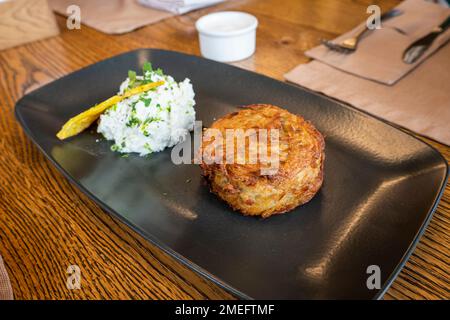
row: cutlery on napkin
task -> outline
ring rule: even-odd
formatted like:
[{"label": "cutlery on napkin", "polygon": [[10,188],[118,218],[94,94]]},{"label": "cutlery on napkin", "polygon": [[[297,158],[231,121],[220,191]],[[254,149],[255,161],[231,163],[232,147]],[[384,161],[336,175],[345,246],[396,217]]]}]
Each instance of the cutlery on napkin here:
[{"label": "cutlery on napkin", "polygon": [[188,12],[194,10],[213,5],[224,1],[226,0],[139,0],[139,3],[146,6],[152,7],[156,9],[168,11],[177,14],[183,14]]},{"label": "cutlery on napkin", "polygon": [[[358,43],[363,37],[370,29],[366,25],[350,38],[346,39],[340,43],[336,43],[332,41],[326,40],[322,40],[322,44],[326,46],[328,49],[336,51],[342,53],[353,53],[357,48]],[[394,18],[404,13],[397,9],[393,9],[381,15],[380,20],[382,22],[384,22],[391,18]],[[403,33],[400,29],[397,30]]]},{"label": "cutlery on napkin", "polygon": [[[450,71],[450,29],[439,35],[422,57],[412,64],[403,63],[403,53],[406,48],[429,33],[437,25],[443,22],[450,13],[450,9],[422,0],[406,0],[396,8],[403,10],[404,14],[384,23],[382,29],[375,30],[361,42],[358,49],[350,55],[343,54],[331,51],[322,46],[310,50],[308,55],[317,59],[307,64],[302,64],[285,74],[285,78],[289,81],[344,102],[378,117],[450,146]],[[406,35],[397,32],[394,28],[400,28]]]},{"label": "cutlery on napkin", "polygon": [[445,21],[438,26],[434,28],[430,33],[416,41],[405,50],[403,57],[404,62],[409,64],[413,63],[419,59],[428,49],[439,35],[445,32],[450,26],[450,15]]},{"label": "cutlery on napkin", "polygon": [[[450,9],[422,0],[406,0],[395,8],[401,10],[403,14],[382,23],[382,28],[374,30],[359,43],[358,49],[349,55],[333,51],[322,45],[305,52],[307,56],[341,70],[367,79],[390,85],[394,84],[407,74],[450,39],[450,29],[440,34],[425,53],[414,64],[404,64],[403,59],[404,50],[413,42],[429,33],[439,22],[445,20],[450,14]],[[361,25],[353,30],[336,38],[333,42],[338,43],[352,36],[361,29]]]}]

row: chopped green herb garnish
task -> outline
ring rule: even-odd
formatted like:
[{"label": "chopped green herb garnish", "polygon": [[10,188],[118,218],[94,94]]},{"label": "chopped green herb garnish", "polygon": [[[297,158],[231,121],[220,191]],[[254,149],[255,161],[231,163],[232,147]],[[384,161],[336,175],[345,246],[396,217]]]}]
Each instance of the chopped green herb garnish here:
[{"label": "chopped green herb garnish", "polygon": [[116,152],[114,151],[119,151],[120,149],[120,148],[117,144],[113,144],[115,145],[112,145],[110,149],[112,150],[110,151]]},{"label": "chopped green herb garnish", "polygon": [[152,64],[151,63],[147,61],[147,63],[146,61],[143,65],[143,70],[144,76],[146,72],[150,72],[153,71],[152,66]]},{"label": "chopped green herb garnish", "polygon": [[154,122],[158,122],[162,120],[161,118],[157,117],[151,117],[145,120],[147,121],[143,122],[146,124]]},{"label": "chopped green herb garnish", "polygon": [[144,103],[145,107],[149,107],[151,103],[152,99],[150,98],[141,97],[140,100],[141,101]]},{"label": "chopped green herb garnish", "polygon": [[152,149],[148,143],[145,143],[144,145],[144,149],[145,147],[150,153],[153,152]]},{"label": "chopped green herb garnish", "polygon": [[127,127],[133,127],[138,125],[142,122],[136,117],[132,116],[126,124]]},{"label": "chopped green herb garnish", "polygon": [[142,123],[141,128],[140,128],[142,133],[146,136],[149,136],[150,134],[147,130],[148,123],[149,124],[153,122],[158,122],[162,120],[161,118],[155,117],[149,117]]},{"label": "chopped green herb garnish", "polygon": [[147,128],[150,123],[154,122],[158,122],[162,120],[161,118],[155,117],[149,117],[143,122],[140,128],[141,132],[147,137],[151,135],[148,131]]},{"label": "chopped green herb garnish", "polygon": [[136,105],[138,101],[136,101],[131,104],[132,115],[135,115],[136,113]]},{"label": "chopped green herb garnish", "polygon": [[128,72],[129,84],[130,89],[135,84],[136,80],[136,72],[131,70],[129,70]]}]

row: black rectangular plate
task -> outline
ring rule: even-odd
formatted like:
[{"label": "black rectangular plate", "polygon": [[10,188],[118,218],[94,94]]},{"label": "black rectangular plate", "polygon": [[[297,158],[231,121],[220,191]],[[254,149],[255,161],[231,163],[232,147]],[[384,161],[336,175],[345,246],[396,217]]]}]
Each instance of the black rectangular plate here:
[{"label": "black rectangular plate", "polygon": [[[241,298],[273,299],[336,299],[343,298],[364,299],[379,298],[386,290],[408,258],[430,219],[444,188],[447,177],[447,162],[436,150],[412,136],[366,114],[327,98],[261,75],[198,57],[162,50],[142,49],[120,55],[95,64],[64,77],[23,97],[16,105],[16,116],[28,135],[65,176],[107,211],[120,219],[147,239],[183,263]],[[135,155],[124,158],[110,150],[111,142],[95,140],[101,137],[91,129],[68,141],[59,141],[55,135],[65,121],[76,114],[116,93],[128,70],[139,70],[147,59],[179,81],[188,76],[194,85],[197,116],[207,126],[215,119],[236,110],[239,105],[262,103],[278,105],[311,121],[326,137],[325,181],[321,190],[311,202],[284,215],[263,219],[242,216],[234,212],[209,191],[202,181],[197,165],[174,165],[170,160],[170,149],[143,159]],[[369,290],[367,286],[367,267],[377,265],[381,272],[381,288]]]}]

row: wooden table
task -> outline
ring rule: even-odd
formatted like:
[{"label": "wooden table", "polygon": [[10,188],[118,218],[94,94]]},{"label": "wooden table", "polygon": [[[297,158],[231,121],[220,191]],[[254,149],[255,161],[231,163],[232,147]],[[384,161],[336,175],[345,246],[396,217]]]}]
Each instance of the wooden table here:
[{"label": "wooden table", "polygon": [[[241,67],[259,72],[278,79],[286,72],[298,64],[307,62],[304,51],[318,44],[321,38],[331,38],[350,29],[366,18],[366,7],[374,2],[387,10],[399,1],[347,0],[324,1],[308,0],[249,0],[223,4],[215,7],[172,18],[122,36],[105,35],[85,26],[80,30],[69,31],[65,27],[65,19],[57,17],[62,35],[0,52],[0,182],[0,252],[6,264],[16,299],[106,298],[111,299],[181,299],[232,298],[229,294],[181,265],[142,238],[116,219],[111,217],[68,182],[44,157],[26,136],[13,116],[14,103],[28,91],[80,68],[120,53],[142,47],[164,48],[199,55],[197,35],[194,28],[195,19],[208,12],[227,9],[249,11],[260,20],[257,39],[257,52],[252,58],[236,64]],[[449,262],[450,258],[450,189],[448,186],[432,220],[414,253],[386,295],[386,299],[419,299],[450,298]],[[69,264],[78,264],[82,272],[82,289],[69,291],[66,286],[66,270]],[[442,152],[450,160],[450,148],[424,138]]]}]

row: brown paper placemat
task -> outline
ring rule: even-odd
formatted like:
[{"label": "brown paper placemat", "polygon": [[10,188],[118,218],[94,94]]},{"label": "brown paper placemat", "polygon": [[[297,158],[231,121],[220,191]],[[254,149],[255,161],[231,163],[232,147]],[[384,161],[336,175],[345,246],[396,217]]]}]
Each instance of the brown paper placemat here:
[{"label": "brown paper placemat", "polygon": [[388,86],[347,73],[318,61],[313,61],[307,64],[300,65],[285,75],[286,80],[348,103],[353,106],[420,134],[450,146],[450,42],[436,52],[405,77],[392,86]]},{"label": "brown paper placemat", "polygon": [[13,300],[13,293],[10,281],[8,275],[8,274],[4,265],[2,257],[0,255],[0,300]]},{"label": "brown paper placemat", "polygon": [[140,27],[160,21],[166,18],[174,16],[173,13],[158,10],[142,6],[134,0],[49,0],[49,4],[54,11],[67,17],[67,8],[71,5],[78,5],[81,10],[81,22],[88,26],[108,34],[120,34],[132,31]]}]

